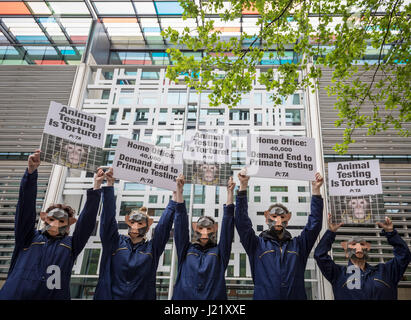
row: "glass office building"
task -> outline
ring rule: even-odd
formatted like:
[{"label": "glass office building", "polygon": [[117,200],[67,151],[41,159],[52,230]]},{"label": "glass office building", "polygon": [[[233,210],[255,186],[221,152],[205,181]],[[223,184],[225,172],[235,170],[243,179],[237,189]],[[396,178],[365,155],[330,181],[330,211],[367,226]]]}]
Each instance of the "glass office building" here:
[{"label": "glass office building", "polygon": [[[14,243],[14,211],[18,196],[18,186],[29,154],[40,145],[41,134],[50,101],[56,101],[106,118],[105,165],[111,165],[119,136],[181,151],[185,129],[197,129],[229,134],[232,142],[231,162],[235,175],[245,165],[247,134],[253,133],[312,137],[316,139],[317,168],[326,175],[328,161],[368,159],[380,159],[386,210],[400,234],[410,246],[411,210],[411,144],[409,138],[399,138],[389,131],[377,137],[369,137],[360,131],[347,155],[339,158],[331,148],[343,134],[333,126],[338,114],[333,108],[335,98],[328,97],[324,89],[330,82],[331,70],[326,70],[316,92],[302,91],[283,98],[281,106],[274,108],[268,91],[256,81],[251,92],[244,96],[237,107],[229,110],[226,106],[210,107],[207,92],[199,94],[182,83],[171,83],[165,76],[166,66],[172,64],[165,50],[171,45],[160,32],[170,26],[174,28],[196,27],[196,19],[182,20],[182,10],[177,1],[105,1],[81,0],[77,1],[0,1],[0,134],[0,285],[6,278]],[[298,235],[306,223],[310,210],[311,186],[305,181],[251,178],[248,191],[250,216],[257,235],[266,228],[263,212],[273,203],[282,202],[294,213],[288,228],[293,236]],[[54,202],[65,202],[80,212],[85,202],[86,189],[92,186],[93,174],[44,163],[41,167],[37,207],[38,211]],[[117,216],[120,232],[126,235],[125,214],[132,208],[146,206],[154,220],[153,229],[172,195],[170,191],[121,180],[115,183]],[[101,249],[98,218],[95,230],[82,253],[78,257],[72,272],[71,291],[73,299],[92,299],[98,278]],[[225,187],[186,185],[183,193],[192,222],[202,215],[209,215],[221,221],[226,195]],[[248,259],[236,231],[226,276],[229,299],[252,299],[253,286]],[[169,299],[172,293],[177,262],[171,234],[157,271],[157,291],[159,299]],[[337,240],[356,233],[364,235],[372,243],[371,264],[386,261],[392,257],[392,249],[374,226],[367,228],[341,227]],[[305,272],[305,288],[309,299],[333,299],[328,282],[321,276],[311,252]],[[255,33],[257,17],[253,11],[244,11],[242,18],[228,26],[214,17],[223,37],[239,36],[242,32]],[[282,58],[270,59],[268,54],[261,60],[257,73],[265,72],[267,68],[298,60],[298,56],[290,49]],[[411,297],[411,266],[400,283],[400,297]],[[346,263],[337,241],[333,247],[332,256],[341,263]],[[372,62],[376,54],[370,50],[365,60]],[[200,59],[202,52],[184,52]],[[305,70],[300,70],[300,77],[304,76]],[[323,232],[327,229],[324,221]]]}]

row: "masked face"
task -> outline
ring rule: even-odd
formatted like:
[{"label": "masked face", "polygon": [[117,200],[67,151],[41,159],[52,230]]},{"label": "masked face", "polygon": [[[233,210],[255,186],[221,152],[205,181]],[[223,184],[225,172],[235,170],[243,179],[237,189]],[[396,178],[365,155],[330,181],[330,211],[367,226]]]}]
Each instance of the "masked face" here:
[{"label": "masked face", "polygon": [[126,216],[125,220],[128,226],[129,226],[128,231],[129,236],[133,239],[143,238],[146,234],[153,221],[153,220],[148,218],[144,213],[136,211],[133,211],[131,214]]},{"label": "masked face", "polygon": [[49,212],[41,212],[40,217],[44,221],[45,225],[42,232],[45,232],[52,237],[60,237],[64,236],[68,234],[70,225],[77,220],[74,218],[69,218],[68,213],[64,210],[59,208],[55,208]]},{"label": "masked face", "polygon": [[218,244],[217,243],[217,238],[216,240],[218,225],[209,217],[200,217],[200,218],[197,223],[193,223],[193,228],[194,232],[193,241],[201,245],[201,246],[205,246],[209,244],[214,245]]},{"label": "masked face", "polygon": [[346,255],[346,257],[353,260],[362,261],[366,261],[368,258],[368,253],[370,249],[370,243],[366,242],[364,239],[360,238],[352,238],[350,241],[341,243],[345,251]]},{"label": "masked face", "polygon": [[354,217],[358,219],[363,219],[366,215],[366,211],[368,208],[368,201],[365,199],[352,199],[348,202],[348,206],[351,210]]},{"label": "masked face", "polygon": [[286,210],[283,208],[278,206],[274,206],[270,211],[265,211],[264,215],[265,215],[267,225],[268,225],[270,230],[275,232],[275,233],[279,234],[283,233],[288,224],[288,220],[289,221],[291,217],[291,213]]},{"label": "masked face", "polygon": [[65,146],[64,149],[67,153],[67,161],[73,164],[79,164],[84,153],[85,153],[85,149],[81,146],[78,146],[73,144],[69,144]]}]

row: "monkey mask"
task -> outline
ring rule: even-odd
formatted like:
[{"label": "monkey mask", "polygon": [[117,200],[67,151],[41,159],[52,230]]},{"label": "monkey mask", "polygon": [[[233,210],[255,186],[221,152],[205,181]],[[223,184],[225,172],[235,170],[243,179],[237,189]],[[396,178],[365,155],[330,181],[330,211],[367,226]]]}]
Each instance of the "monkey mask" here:
[{"label": "monkey mask", "polygon": [[133,210],[130,214],[125,216],[125,221],[128,226],[128,234],[132,237],[144,237],[153,222],[153,219],[148,217],[146,213],[147,208],[143,207],[138,210]]},{"label": "monkey mask", "polygon": [[352,237],[350,240],[341,242],[341,246],[342,246],[345,252],[347,258],[354,260],[365,260],[365,262],[368,258],[368,253],[370,250],[370,243],[366,242],[363,238],[356,236],[358,237]]},{"label": "monkey mask", "polygon": [[70,225],[74,224],[78,220],[73,217],[69,217],[68,213],[64,210],[60,208],[56,208],[48,212],[41,212],[40,215],[41,220],[44,221],[45,225],[42,232],[47,234],[52,237],[63,237],[69,234]]},{"label": "monkey mask", "polygon": [[217,236],[218,224],[211,217],[203,216],[198,219],[197,223],[193,223],[193,227],[194,233],[193,238],[193,242],[199,244],[204,247],[206,246],[215,246],[217,243]]},{"label": "monkey mask", "polygon": [[264,215],[266,219],[266,223],[267,223],[270,230],[271,231],[277,234],[283,234],[286,228],[291,217],[291,214],[286,207],[280,204],[273,204],[266,212],[265,210]]}]

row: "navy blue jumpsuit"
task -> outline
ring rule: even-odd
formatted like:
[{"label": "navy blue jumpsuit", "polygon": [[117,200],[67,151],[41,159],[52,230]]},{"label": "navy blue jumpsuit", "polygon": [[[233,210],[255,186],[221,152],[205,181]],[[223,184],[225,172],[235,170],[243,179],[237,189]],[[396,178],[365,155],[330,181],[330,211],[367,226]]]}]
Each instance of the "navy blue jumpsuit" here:
[{"label": "navy blue jumpsuit", "polygon": [[257,236],[252,227],[252,223],[248,215],[248,205],[246,192],[239,192],[236,198],[236,205],[235,224],[242,244],[247,254],[249,259],[254,286],[254,293],[253,298],[256,300],[284,300],[288,299],[299,300],[307,300],[304,283],[304,272],[309,254],[319,234],[322,224],[323,200],[321,196],[313,195],[311,202],[311,213],[308,218],[308,222],[299,236],[291,239],[290,235],[283,241],[279,241],[269,236],[267,231]]},{"label": "navy blue jumpsuit", "polygon": [[[101,196],[101,190],[88,189],[86,203],[75,225],[75,229],[72,236],[53,238],[35,229],[36,215],[37,182],[38,174],[37,170],[30,174],[26,170],[20,185],[19,198],[16,210],[15,223],[15,246],[7,279],[0,292],[0,299],[26,299],[30,300],[39,299],[43,300],[70,299],[70,290],[69,286],[73,264],[87,242],[94,229]],[[61,280],[61,289],[55,288],[56,283],[54,279],[59,275],[54,266],[60,268]]]},{"label": "navy blue jumpsuit", "polygon": [[154,231],[154,235],[150,241],[143,241],[135,245],[131,241],[130,236],[119,235],[117,222],[115,218],[116,212],[114,193],[114,188],[111,186],[103,187],[103,210],[100,219],[100,233],[103,249],[99,279],[93,299],[100,300],[156,300],[156,273],[160,257],[162,254],[169,239],[174,216],[176,202],[171,200],[162,215]]},{"label": "navy blue jumpsuit", "polygon": [[[327,230],[315,250],[314,257],[324,277],[332,284],[335,300],[397,300],[397,286],[408,265],[411,260],[411,253],[406,243],[401,238],[396,230],[389,232],[382,230],[381,234],[386,236],[389,244],[394,247],[394,258],[385,263],[380,263],[375,266],[371,266],[367,262],[364,271],[360,269],[361,276],[360,289],[351,288],[347,285],[349,281],[353,281],[353,272],[347,272],[347,266],[337,265],[328,254],[336,237],[336,233],[329,230]],[[349,261],[348,266],[352,265],[351,259]]]},{"label": "navy blue jumpsuit", "polygon": [[229,262],[234,234],[234,205],[224,205],[224,214],[222,223],[220,239],[218,245],[203,248],[198,244],[194,244],[190,242],[188,219],[185,203],[177,203],[174,225],[174,236],[178,259],[178,273],[172,299],[175,300],[226,300],[227,296],[225,278],[225,272]]}]

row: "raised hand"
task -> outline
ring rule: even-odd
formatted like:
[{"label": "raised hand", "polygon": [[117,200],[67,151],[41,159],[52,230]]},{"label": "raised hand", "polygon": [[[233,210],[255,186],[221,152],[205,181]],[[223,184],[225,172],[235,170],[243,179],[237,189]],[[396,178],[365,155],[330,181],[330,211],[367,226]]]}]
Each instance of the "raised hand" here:
[{"label": "raised hand", "polygon": [[227,205],[228,205],[233,203],[233,199],[234,189],[236,185],[236,184],[233,179],[233,177],[231,177],[228,179],[227,188]]},{"label": "raised hand", "polygon": [[105,173],[105,177],[107,182],[107,186],[113,186],[115,182],[115,179],[113,175],[113,169],[111,166]]},{"label": "raised hand", "polygon": [[337,224],[331,222],[331,214],[328,214],[328,226],[329,230],[335,233],[343,224],[342,222]]},{"label": "raised hand", "polygon": [[315,175],[315,181],[312,181],[312,194],[315,195],[321,195],[320,189],[323,184],[324,180],[320,173],[317,172]]},{"label": "raised hand", "polygon": [[394,229],[393,223],[389,217],[385,217],[385,221],[383,222],[376,222],[377,225],[381,228],[382,228],[387,232],[392,232]]},{"label": "raised hand", "polygon": [[29,156],[28,161],[28,173],[31,174],[39,167],[41,162],[40,159],[40,149],[36,149],[34,153]]},{"label": "raised hand", "polygon": [[246,168],[244,168],[238,173],[238,177],[240,182],[240,191],[246,190],[248,185],[248,182],[250,178],[251,177],[247,176],[247,172]]},{"label": "raised hand", "polygon": [[180,203],[184,202],[183,195],[183,191],[185,180],[183,175],[181,173],[176,180],[177,189],[175,194],[176,202]]},{"label": "raised hand", "polygon": [[94,190],[102,188],[101,187],[101,185],[103,181],[105,176],[104,171],[102,168],[98,168],[96,173],[94,177],[94,184],[93,188]]}]

